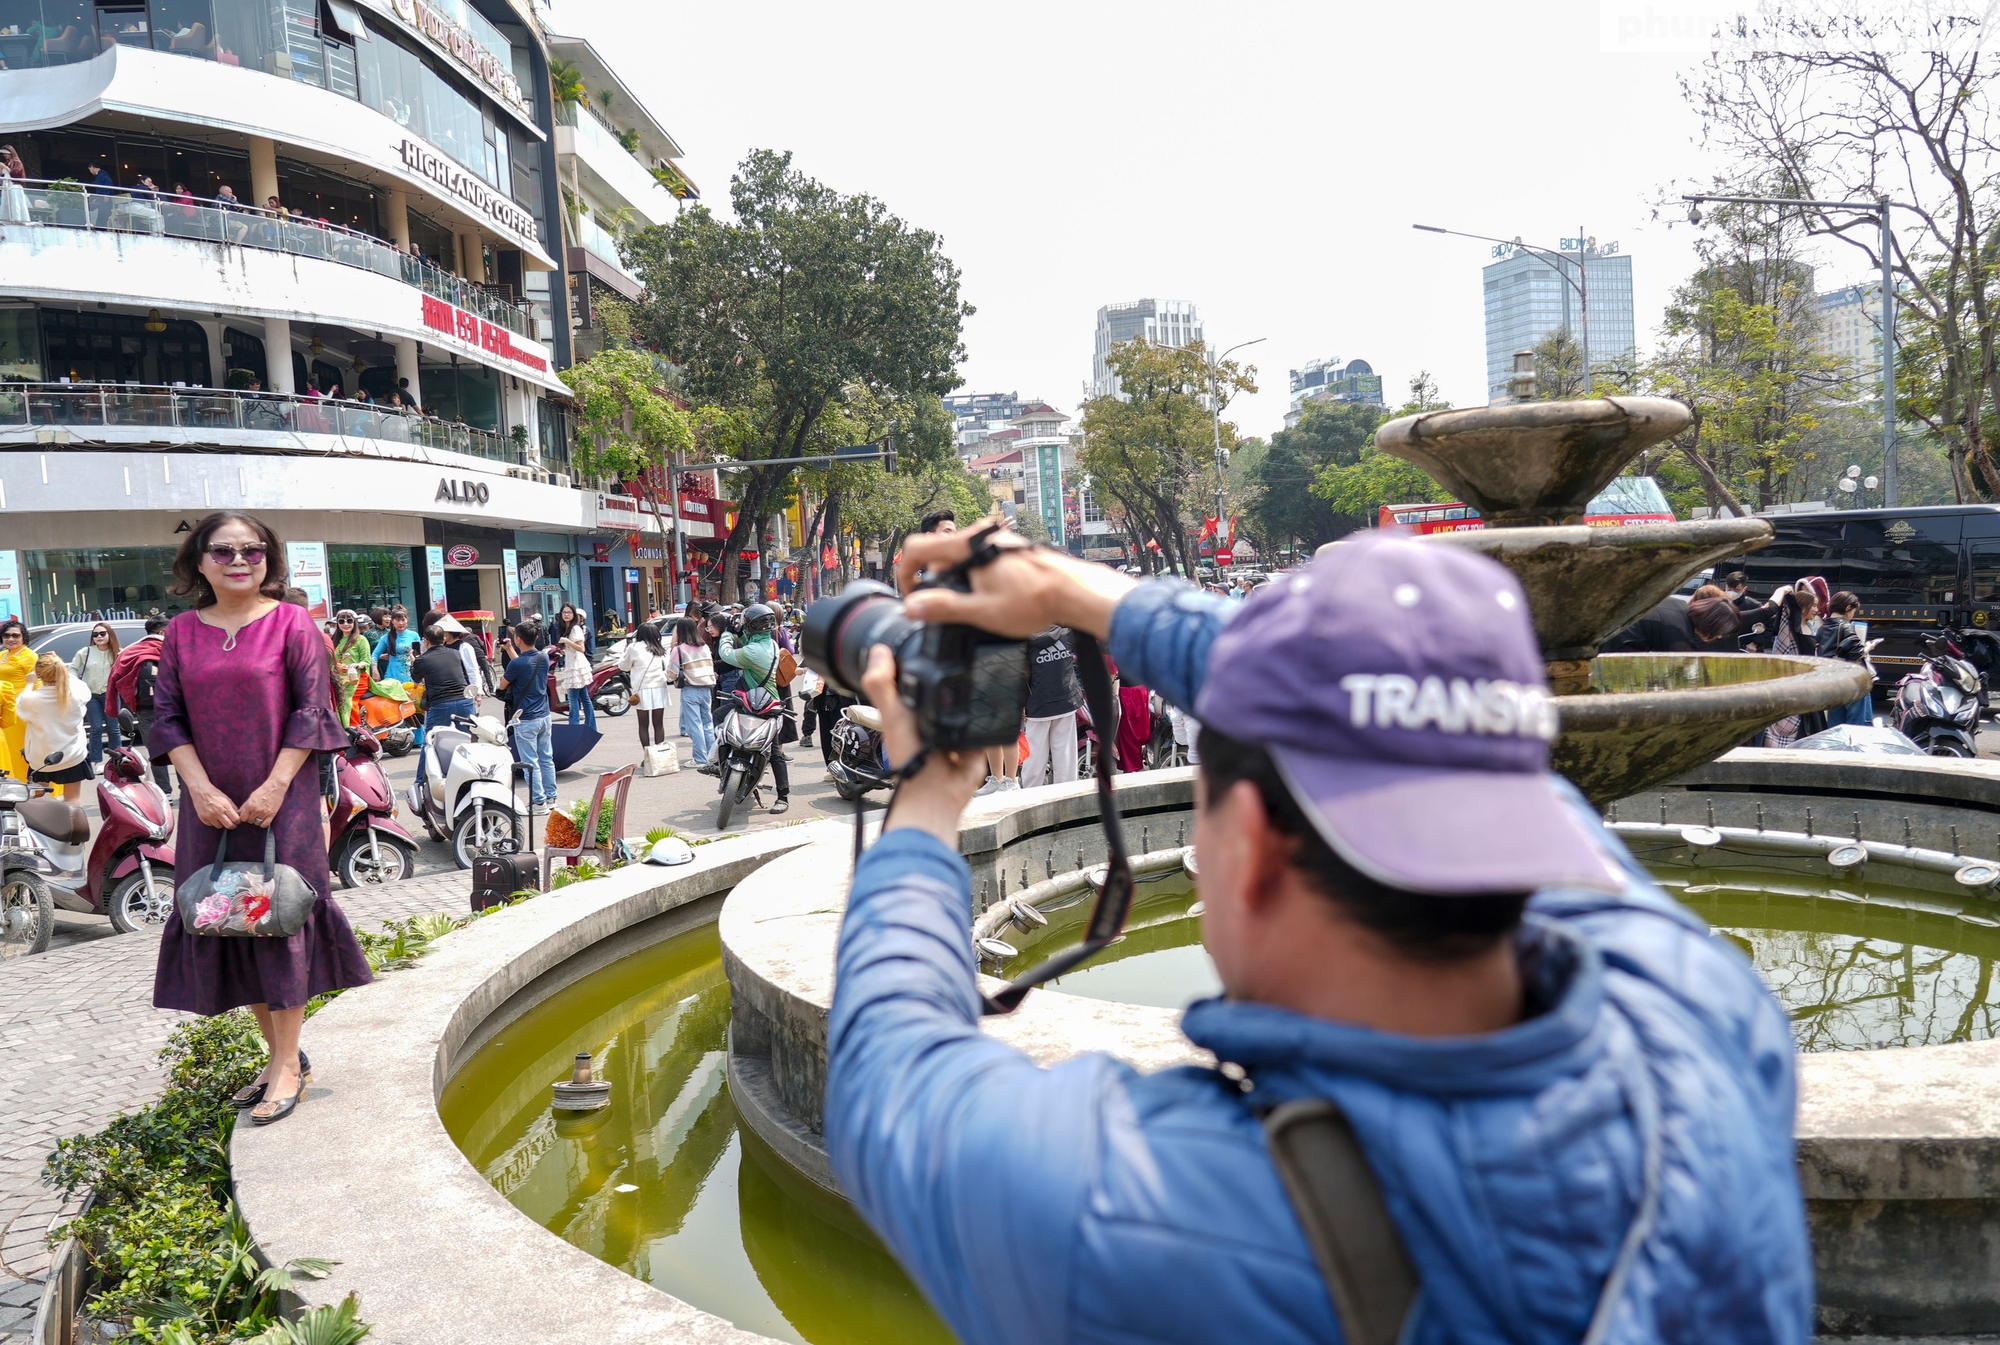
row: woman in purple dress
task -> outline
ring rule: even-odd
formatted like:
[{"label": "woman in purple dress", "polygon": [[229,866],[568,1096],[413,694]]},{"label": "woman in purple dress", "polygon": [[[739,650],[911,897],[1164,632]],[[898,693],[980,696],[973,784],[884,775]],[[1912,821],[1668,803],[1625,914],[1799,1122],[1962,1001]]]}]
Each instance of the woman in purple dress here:
[{"label": "woman in purple dress", "polygon": [[282,601],[288,578],[280,543],[268,525],[243,513],[219,512],[202,519],[186,537],[175,560],[176,590],[196,603],[168,625],[160,658],[150,750],[169,755],[184,784],[175,846],[181,878],[213,860],[227,831],[230,860],[261,860],[266,831],[275,832],[277,861],[298,871],[319,895],[304,928],[290,938],[198,936],[187,932],[174,912],[163,928],[156,975],[154,1006],[213,1015],[247,1004],[256,1016],[271,1056],[259,1078],[234,1099],[260,1125],[284,1118],[302,1098],[306,1069],[298,1043],[306,1002],[315,995],[371,980],[364,955],[330,889],[317,770],[303,769],[316,751],[337,751],[347,743],[334,718],[325,643],[306,610]]}]

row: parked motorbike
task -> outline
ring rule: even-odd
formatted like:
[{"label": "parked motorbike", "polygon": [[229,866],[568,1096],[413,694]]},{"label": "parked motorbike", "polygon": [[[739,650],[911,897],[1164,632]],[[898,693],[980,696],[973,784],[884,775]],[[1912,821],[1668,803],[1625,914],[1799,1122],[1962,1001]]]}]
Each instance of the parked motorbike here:
[{"label": "parked motorbike", "polygon": [[396,821],[394,792],[379,762],[383,744],[366,728],[348,728],[349,746],[335,758],[337,792],[329,846],[329,860],[342,885],[349,888],[397,882],[414,874],[417,850],[414,838]]},{"label": "parked motorbike", "polygon": [[[417,706],[399,684],[379,679],[371,683],[369,691],[359,702],[364,727],[376,735],[382,747],[391,757],[401,757],[408,754],[415,746]],[[401,693],[395,696],[383,694],[381,690],[386,685]]]},{"label": "parked motorbike", "polygon": [[1947,635],[1927,636],[1923,643],[1924,660],[1922,666],[1899,681],[1893,703],[1892,725],[1931,755],[1969,758],[1975,755],[1974,737],[1982,700],[1983,683],[1979,674]]},{"label": "parked motorbike", "polygon": [[759,786],[773,751],[777,750],[783,719],[783,702],[762,688],[733,691],[716,741],[720,799],[716,825],[718,831],[726,829],[737,804],[750,800],[754,806],[764,806]]},{"label": "parked motorbike", "polygon": [[[590,695],[598,713],[613,718],[620,717],[631,709],[635,699],[627,674],[614,662],[607,663],[600,660],[593,668]],[[550,703],[557,714],[567,713],[568,695],[558,688],[555,670],[552,666],[549,682]]]},{"label": "parked motorbike", "polygon": [[450,724],[433,727],[426,733],[424,779],[411,783],[405,800],[433,840],[450,838],[455,865],[468,870],[475,858],[519,849],[526,834],[511,788],[512,755],[503,724],[489,715],[454,716]]},{"label": "parked motorbike", "polygon": [[116,747],[107,756],[96,794],[102,820],[93,839],[90,816],[80,804],[48,796],[49,787],[0,779],[0,959],[43,950],[52,934],[54,908],[106,915],[119,933],[162,925],[174,907],[173,813],[142,759],[128,747]]},{"label": "parked motorbike", "polygon": [[871,790],[894,787],[895,778],[884,759],[879,712],[871,706],[851,705],[843,708],[840,720],[831,731],[833,755],[827,766],[834,777],[836,793],[844,800],[858,800]]}]

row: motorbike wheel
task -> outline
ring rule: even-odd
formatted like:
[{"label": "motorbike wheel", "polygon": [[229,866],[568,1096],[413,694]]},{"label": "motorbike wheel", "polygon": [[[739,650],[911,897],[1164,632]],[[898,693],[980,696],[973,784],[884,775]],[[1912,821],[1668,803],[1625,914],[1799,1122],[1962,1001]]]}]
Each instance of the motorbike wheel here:
[{"label": "motorbike wheel", "polygon": [[843,781],[834,783],[836,794],[843,800],[852,802],[861,799],[865,794],[865,789]]},{"label": "motorbike wheel", "polygon": [[399,758],[408,755],[415,745],[415,736],[410,730],[397,728],[386,731],[381,737],[382,746],[391,757]]},{"label": "motorbike wheel", "polygon": [[721,778],[720,799],[715,829],[719,832],[727,829],[738,799],[739,789],[740,784],[746,778],[740,768],[732,765],[724,767]]},{"label": "motorbike wheel", "polygon": [[467,812],[453,828],[452,847],[455,864],[460,870],[469,870],[475,858],[510,852],[519,847],[522,835],[519,819],[513,811],[495,806]]},{"label": "motorbike wheel", "polygon": [[1939,737],[1932,739],[1922,744],[1929,755],[1951,758],[1969,758],[1974,754],[1967,750],[1962,743],[1950,738]]},{"label": "motorbike wheel", "polygon": [[381,837],[379,843],[379,861],[371,851],[367,836],[352,837],[343,850],[338,863],[338,876],[342,886],[350,889],[399,882],[413,875],[416,857],[413,849],[405,843],[388,837]]},{"label": "motorbike wheel", "polygon": [[174,908],[176,883],[173,870],[156,864],[152,869],[153,884],[150,893],[145,887],[145,868],[135,869],[116,883],[107,897],[106,912],[114,929],[121,933],[133,933],[161,928]]},{"label": "motorbike wheel", "polygon": [[46,882],[38,876],[23,869],[0,876],[0,962],[42,952],[48,947],[53,932],[54,906],[53,893]]},{"label": "motorbike wheel", "polygon": [[622,676],[608,678],[596,694],[594,702],[599,713],[614,718],[622,716],[629,711],[634,703],[629,681]]}]

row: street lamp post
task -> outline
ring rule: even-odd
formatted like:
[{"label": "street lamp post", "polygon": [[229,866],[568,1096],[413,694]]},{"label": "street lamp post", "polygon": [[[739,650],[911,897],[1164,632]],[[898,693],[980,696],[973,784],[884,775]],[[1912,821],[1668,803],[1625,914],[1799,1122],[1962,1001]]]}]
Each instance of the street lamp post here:
[{"label": "street lamp post", "polygon": [[1432,225],[1412,224],[1416,230],[1467,238],[1518,248],[1546,261],[1564,283],[1577,293],[1581,316],[1581,352],[1583,391],[1587,397],[1591,389],[1591,373],[1589,339],[1589,319],[1586,263],[1590,246],[1583,228],[1579,224],[1577,235],[1577,276],[1573,280],[1564,268],[1567,259],[1559,252],[1523,243],[1518,237],[1511,240],[1467,233]]},{"label": "street lamp post", "polygon": [[[1883,443],[1883,506],[1894,509],[1899,503],[1896,431],[1895,355],[1896,351],[1894,294],[1892,279],[1892,251],[1894,243],[1890,222],[1891,199],[1884,193],[1871,201],[1833,202],[1757,196],[1685,195],[1681,198],[1690,204],[1689,220],[1692,225],[1700,222],[1699,204],[1704,202],[1790,206],[1822,210],[1842,210],[1873,218],[1879,226],[1881,310],[1880,324],[1881,350]],[[1844,224],[1832,232],[1839,232],[1849,226]]]},{"label": "street lamp post", "polygon": [[1216,493],[1216,519],[1219,538],[1225,515],[1225,497],[1223,476],[1226,460],[1220,439],[1219,418],[1220,405],[1219,388],[1219,365],[1230,353],[1267,340],[1260,337],[1232,346],[1210,361],[1211,401],[1214,435],[1215,466],[1218,474]]}]

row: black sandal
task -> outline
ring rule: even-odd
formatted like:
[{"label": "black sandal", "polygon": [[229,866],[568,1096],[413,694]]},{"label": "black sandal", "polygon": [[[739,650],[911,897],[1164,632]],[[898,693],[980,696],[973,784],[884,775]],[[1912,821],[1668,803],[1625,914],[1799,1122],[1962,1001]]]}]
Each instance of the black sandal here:
[{"label": "black sandal", "polygon": [[274,1123],[290,1115],[302,1101],[306,1084],[302,1075],[298,1087],[293,1095],[275,1102],[276,1109],[270,1115],[259,1115],[254,1109],[250,1115],[253,1123],[260,1126]]},{"label": "black sandal", "polygon": [[[265,1096],[266,1084],[258,1082],[238,1090],[230,1098],[230,1105],[237,1110],[247,1110],[259,1105]],[[302,1081],[308,1083],[312,1081],[312,1069],[306,1054],[302,1049],[299,1054]]]}]

